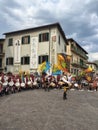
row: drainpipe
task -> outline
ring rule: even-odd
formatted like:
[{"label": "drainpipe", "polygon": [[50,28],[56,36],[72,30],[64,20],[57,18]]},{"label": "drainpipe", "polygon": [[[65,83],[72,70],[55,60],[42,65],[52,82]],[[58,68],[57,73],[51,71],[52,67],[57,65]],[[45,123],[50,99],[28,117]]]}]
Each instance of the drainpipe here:
[{"label": "drainpipe", "polygon": [[51,55],[50,50],[50,26],[49,29],[49,63],[50,61],[50,53]]},{"label": "drainpipe", "polygon": [[[51,51],[50,53],[51,49],[51,35],[50,26],[49,28],[49,59],[50,65],[52,66],[51,59]],[[53,68],[51,67],[49,72],[50,74],[52,71],[52,69]]]}]

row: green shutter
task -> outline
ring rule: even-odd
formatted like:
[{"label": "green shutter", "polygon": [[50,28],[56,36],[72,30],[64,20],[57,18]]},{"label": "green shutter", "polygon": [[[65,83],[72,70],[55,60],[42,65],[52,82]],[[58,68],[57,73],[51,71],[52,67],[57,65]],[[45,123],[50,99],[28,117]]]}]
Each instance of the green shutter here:
[{"label": "green shutter", "polygon": [[28,36],[28,44],[30,44],[30,36]]},{"label": "green shutter", "polygon": [[8,65],[8,58],[6,58],[6,65]]},{"label": "green shutter", "polygon": [[49,33],[47,33],[47,41],[49,41]]},{"label": "green shutter", "polygon": [[14,61],[13,57],[12,60],[12,66],[14,62]]},{"label": "green shutter", "polygon": [[24,42],[24,37],[22,37],[22,45]]},{"label": "green shutter", "polygon": [[41,42],[41,34],[39,34],[39,42]]},{"label": "green shutter", "polygon": [[23,65],[23,57],[21,57],[21,65]]}]

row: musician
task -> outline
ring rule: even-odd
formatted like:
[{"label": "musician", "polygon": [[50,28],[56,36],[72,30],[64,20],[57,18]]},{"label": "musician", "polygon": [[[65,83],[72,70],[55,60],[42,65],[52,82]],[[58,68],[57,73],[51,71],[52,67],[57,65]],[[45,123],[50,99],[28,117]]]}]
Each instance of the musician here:
[{"label": "musician", "polygon": [[27,90],[28,88],[28,77],[25,73],[24,78],[24,82]]},{"label": "musician", "polygon": [[0,96],[2,96],[3,88],[2,87],[2,83],[0,81]]}]

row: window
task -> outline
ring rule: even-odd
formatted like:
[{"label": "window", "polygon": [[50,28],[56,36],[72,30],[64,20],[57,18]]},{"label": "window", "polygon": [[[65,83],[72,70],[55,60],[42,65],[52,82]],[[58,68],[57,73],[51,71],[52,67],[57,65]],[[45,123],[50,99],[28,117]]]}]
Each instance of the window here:
[{"label": "window", "polygon": [[22,65],[26,65],[30,64],[30,57],[21,57],[21,63]]},{"label": "window", "polygon": [[26,36],[22,37],[22,44],[29,44],[30,42],[30,36]]},{"label": "window", "polygon": [[83,61],[84,60],[80,59],[80,65],[84,66],[83,65]]},{"label": "window", "polygon": [[48,61],[48,55],[43,55],[45,56],[39,56],[38,61],[39,64],[43,63],[45,61],[49,62]]},{"label": "window", "polygon": [[73,73],[73,69],[71,67],[71,73]]},{"label": "window", "polygon": [[39,42],[49,41],[49,33],[41,33],[43,34],[39,34]]},{"label": "window", "polygon": [[13,58],[11,57],[7,58],[6,59],[6,65],[13,65]]},{"label": "window", "polygon": [[13,38],[9,38],[8,41],[8,46],[13,46]]},{"label": "window", "polygon": [[76,74],[76,69],[74,69],[74,74]]}]

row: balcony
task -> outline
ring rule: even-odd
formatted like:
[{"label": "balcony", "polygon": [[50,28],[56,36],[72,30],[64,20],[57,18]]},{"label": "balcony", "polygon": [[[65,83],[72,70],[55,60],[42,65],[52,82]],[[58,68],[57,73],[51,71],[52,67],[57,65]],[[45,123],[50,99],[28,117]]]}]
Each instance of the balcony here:
[{"label": "balcony", "polygon": [[78,55],[86,60],[88,59],[88,56],[81,51],[79,50],[75,47],[71,47],[71,51]]},{"label": "balcony", "polygon": [[80,64],[75,62],[71,63],[72,66],[80,68]]},{"label": "balcony", "polygon": [[82,64],[79,62],[74,62],[70,64],[75,67],[80,68],[86,69],[87,67],[87,65],[86,64]]},{"label": "balcony", "polygon": [[84,65],[80,65],[80,68],[87,69],[88,67],[85,63]]}]

